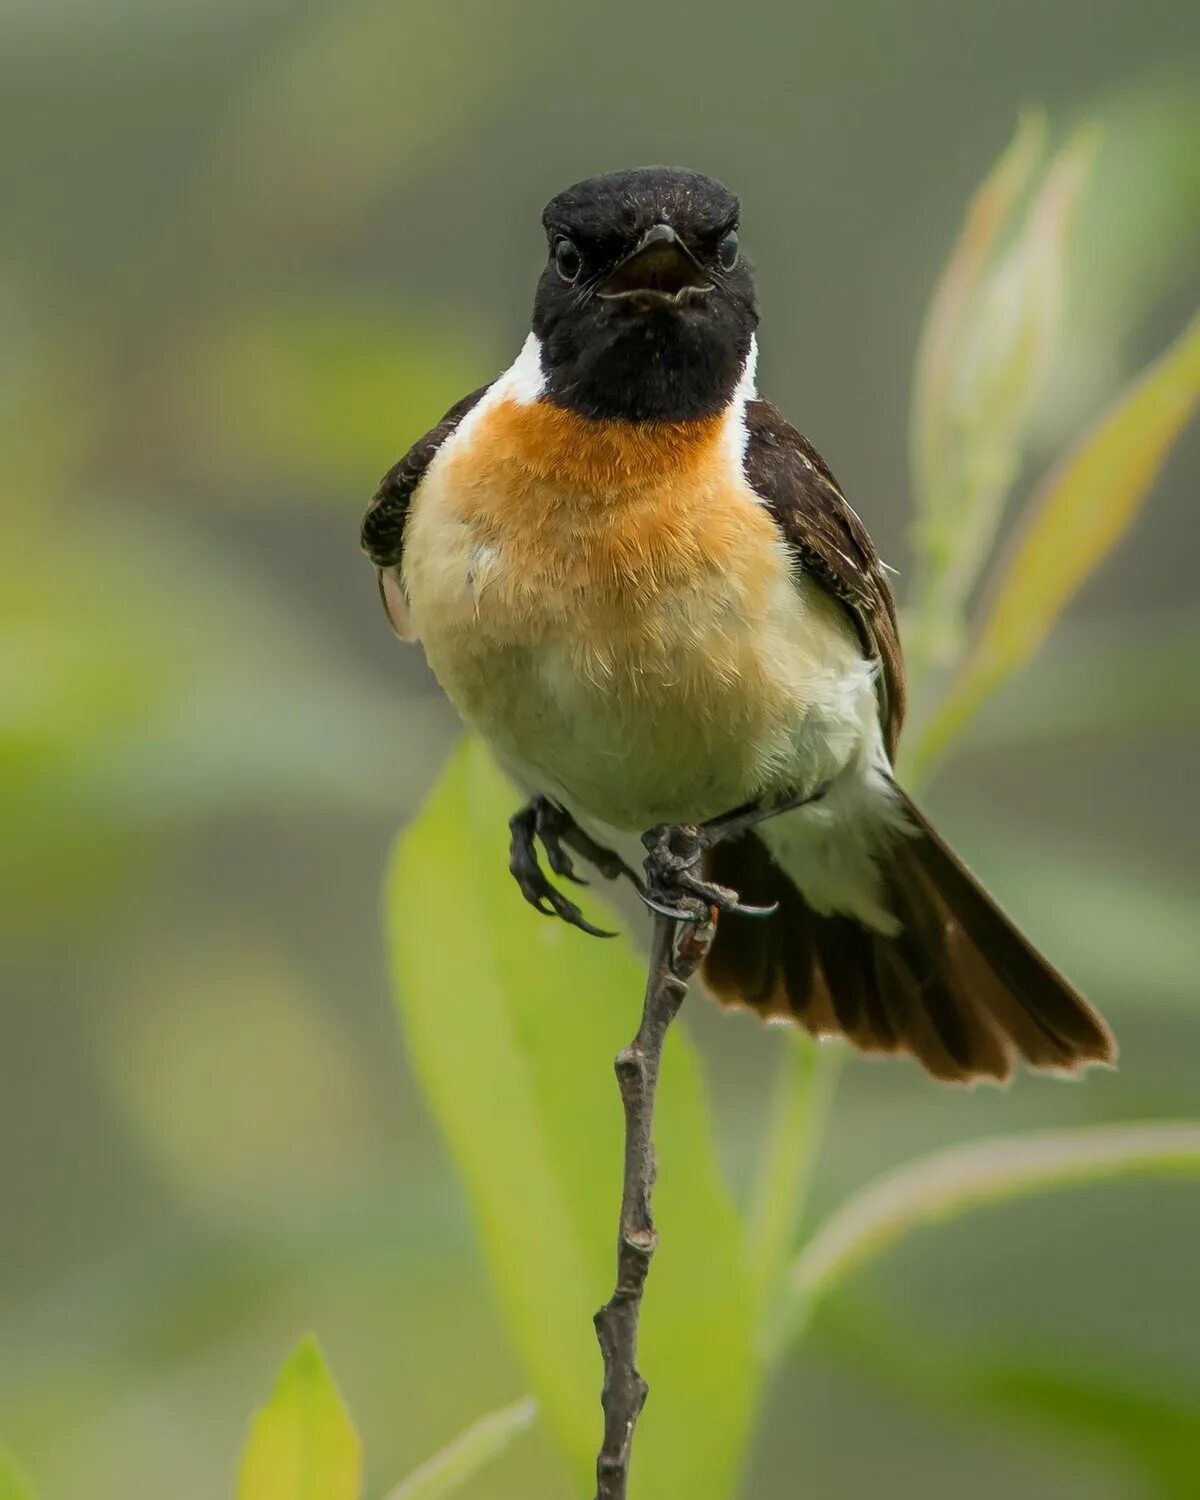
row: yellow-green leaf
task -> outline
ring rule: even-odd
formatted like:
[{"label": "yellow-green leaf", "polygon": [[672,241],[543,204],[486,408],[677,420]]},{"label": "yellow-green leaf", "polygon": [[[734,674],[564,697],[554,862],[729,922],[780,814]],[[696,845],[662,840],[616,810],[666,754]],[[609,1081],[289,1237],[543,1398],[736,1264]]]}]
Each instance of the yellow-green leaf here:
[{"label": "yellow-green leaf", "polygon": [[[580,1492],[591,1477],[601,1434],[601,1363],[591,1318],[612,1291],[622,1158],[622,1111],[612,1059],[636,1029],[645,981],[644,962],[625,941],[599,941],[534,913],[524,904],[509,875],[507,819],[519,800],[478,745],[466,744],[453,755],[424,812],[396,849],[387,906],[394,968],[409,1055],[463,1178],[502,1315],[550,1430],[570,1460]],[[698,1060],[681,1021],[667,1039],[655,1127],[659,1166],[654,1208],[661,1239],[646,1291],[639,1362],[652,1392],[638,1431],[632,1481],[634,1496],[728,1500],[748,1437],[761,1371],[753,1343],[752,1295],[738,1219],[720,1173]],[[607,927],[621,924],[590,895],[589,915]]]},{"label": "yellow-green leaf", "polygon": [[[364,509],[382,471],[463,395],[490,375],[495,359],[486,339],[466,330],[452,309],[443,307],[416,314],[383,297],[373,298],[358,290],[342,289],[269,300],[260,295],[193,329],[171,351],[171,426],[191,470],[209,476],[216,490],[239,498],[336,496],[340,507],[351,494]],[[271,401],[258,399],[268,389]]]},{"label": "yellow-green leaf", "polygon": [[759,1302],[758,1319],[762,1347],[773,1354],[776,1346],[778,1292],[793,1250],[844,1055],[841,1047],[821,1046],[795,1028],[780,1034],[779,1073],[770,1115],[762,1140],[747,1213],[747,1262]]},{"label": "yellow-green leaf", "polygon": [[909,768],[920,775],[941,755],[984,701],[1009,677],[1033,657],[1067,604],[1133,523],[1168,452],[1200,402],[1200,319],[1198,315],[1179,339],[1135,381],[1076,448],[1036,489],[993,591],[993,601],[972,650],[920,742]]},{"label": "yellow-green leaf", "polygon": [[531,1397],[503,1409],[490,1413],[472,1425],[388,1493],[386,1500],[440,1500],[458,1489],[505,1449],[514,1436],[528,1429],[536,1417],[537,1405]]},{"label": "yellow-green leaf", "polygon": [[1181,1120],[1107,1125],[1039,1132],[1017,1137],[970,1141],[903,1165],[853,1194],[814,1232],[792,1266],[783,1321],[795,1331],[822,1294],[917,1227],[947,1220],[972,1208],[1065,1187],[1132,1176],[1200,1176],[1200,1121]]},{"label": "yellow-green leaf", "polygon": [[966,312],[975,296],[998,235],[1033,176],[1044,149],[1046,121],[1042,110],[1026,109],[1021,115],[1014,137],[972,198],[957,242],[931,299],[920,341],[915,369],[911,430],[912,465],[918,495],[939,495],[947,484],[950,389],[956,356]]},{"label": "yellow-green leaf", "polygon": [[0,1442],[0,1500],[35,1500],[34,1492],[18,1468],[15,1458],[4,1445]]},{"label": "yellow-green leaf", "polygon": [[255,1416],[243,1459],[237,1495],[239,1500],[358,1500],[361,1480],[360,1445],[345,1406],[314,1337],[304,1337],[282,1368],[270,1400]]},{"label": "yellow-green leaf", "polygon": [[921,569],[909,649],[911,666],[952,660],[961,648],[965,603],[986,559],[1023,456],[1035,403],[1057,344],[1063,270],[1069,230],[1094,159],[1096,130],[1083,126],[1048,163],[1012,241],[979,270],[972,296],[957,310],[958,326],[946,330],[945,369],[937,395],[937,441],[918,481],[916,538]]},{"label": "yellow-green leaf", "polygon": [[1035,660],[998,690],[956,743],[956,753],[1068,741],[1093,743],[1104,737],[1166,735],[1200,725],[1200,622],[1187,610],[1173,610],[1134,621],[1089,619],[1081,628],[1060,627]]}]

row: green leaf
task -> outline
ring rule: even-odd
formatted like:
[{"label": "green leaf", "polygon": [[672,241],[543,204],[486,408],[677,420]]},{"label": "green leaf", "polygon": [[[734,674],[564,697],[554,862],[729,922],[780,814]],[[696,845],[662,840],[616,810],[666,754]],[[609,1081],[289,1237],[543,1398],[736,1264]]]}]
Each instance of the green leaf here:
[{"label": "green leaf", "polygon": [[1043,429],[1075,428],[1106,401],[1127,362],[1125,354],[1149,319],[1176,295],[1193,287],[1200,253],[1200,98],[1194,66],[1180,58],[1174,65],[1122,79],[1090,106],[1103,122],[1104,135],[1093,179],[1095,186],[1082,206],[1066,273],[1070,293],[1060,355],[1038,409]]},{"label": "green leaf", "polygon": [[361,1464],[359,1442],[342,1399],[314,1337],[304,1338],[283,1366],[269,1402],[255,1415],[243,1459],[237,1494],[239,1500],[359,1500]]},{"label": "green leaf", "polygon": [[[321,1005],[295,955],[256,940],[239,924],[225,931],[215,917],[194,947],[160,928],[159,944],[124,968],[121,997],[112,996],[96,1059],[112,1103],[163,1183],[170,1185],[196,1221],[244,1223],[247,1213],[290,1200],[311,1201],[339,1193],[363,1162],[364,1144],[371,1139],[371,1108],[364,1095],[361,1067],[339,1013]],[[221,1109],[212,1109],[213,1078],[222,1080]],[[271,1059],[271,1088],[262,1086],[263,1057]]]},{"label": "green leaf", "polygon": [[[601,1432],[601,1362],[592,1327],[593,1313],[612,1291],[622,1155],[622,1112],[611,1061],[636,1028],[645,978],[643,962],[624,941],[599,941],[533,914],[523,903],[508,874],[507,819],[518,799],[477,744],[458,749],[417,823],[397,847],[388,893],[390,939],[401,1013],[411,1059],[454,1156],[472,1207],[500,1310],[546,1419],[584,1485],[592,1473]],[[696,1055],[681,1025],[667,1043],[655,1127],[660,1168],[654,1209],[661,1240],[645,1296],[640,1364],[653,1390],[635,1444],[634,1495],[688,1495],[691,1500],[728,1500],[747,1437],[761,1372],[752,1347],[752,1302],[738,1221],[718,1167]],[[590,901],[596,921],[613,926],[612,914]]]},{"label": "green leaf", "polygon": [[909,761],[910,774],[920,776],[941,756],[989,696],[1034,656],[1066,605],[1133,523],[1168,452],[1200,402],[1200,314],[1177,341],[1135,381],[1079,445],[1037,488],[993,591],[993,601],[972,650]]},{"label": "green leaf", "polygon": [[[0,673],[6,688],[0,708],[0,813],[8,856],[0,873],[0,930],[22,931],[36,921],[59,922],[64,903],[112,899],[123,864],[158,833],[217,813],[330,805],[377,817],[381,805],[413,803],[436,763],[447,714],[433,697],[391,698],[259,570],[183,522],[168,500],[136,509],[91,496],[85,511],[50,525],[45,517],[13,514],[0,547]],[[371,569],[362,561],[361,585],[368,600],[374,592]],[[405,755],[395,748],[407,731]]]},{"label": "green leaf", "polygon": [[1193,1500],[1200,1452],[1200,1397],[1192,1371],[1157,1367],[1141,1371],[1125,1351],[1106,1361],[1090,1350],[1086,1361],[1065,1357],[1062,1348],[990,1347],[943,1342],[892,1302],[843,1295],[824,1307],[813,1334],[819,1347],[828,1347],[840,1361],[851,1361],[874,1386],[883,1382],[938,1409],[1001,1420],[1010,1439],[1017,1423],[1040,1436],[1066,1441],[1107,1470],[1121,1460],[1149,1486],[1146,1492],[1170,1500]]},{"label": "green leaf", "polygon": [[16,1459],[4,1445],[0,1442],[0,1500],[35,1500],[34,1491],[23,1476],[17,1465]]},{"label": "green leaf", "polygon": [[531,1426],[537,1414],[537,1404],[532,1398],[527,1398],[508,1407],[489,1414],[475,1423],[388,1493],[384,1500],[440,1500],[458,1489],[504,1450],[514,1437]]},{"label": "green leaf", "polygon": [[966,319],[999,234],[1031,180],[1044,151],[1046,124],[1044,111],[1028,109],[1021,114],[1014,137],[971,200],[958,240],[931,299],[918,347],[911,412],[910,444],[915,493],[926,498],[946,495],[955,466],[951,392],[957,355]]},{"label": "green leaf", "polygon": [[785,1323],[795,1331],[808,1316],[814,1303],[831,1288],[915,1228],[949,1218],[976,1207],[1062,1187],[1132,1176],[1200,1175],[1200,1121],[1187,1120],[1099,1126],[1041,1132],[1015,1137],[975,1141],[955,1146],[895,1169],[853,1194],[814,1233],[791,1266]]},{"label": "green leaf", "polygon": [[[947,333],[946,369],[939,393],[940,452],[918,481],[916,538],[921,567],[909,643],[917,664],[951,660],[961,645],[965,604],[990,549],[1008,495],[1020,467],[1037,398],[1057,344],[1066,240],[1095,155],[1096,130],[1088,126],[1076,132],[1048,165],[1011,244],[987,266],[978,265],[974,294],[957,309],[958,326]],[[996,174],[1011,190],[1021,172],[1028,176],[1032,126],[1025,126]],[[918,376],[918,403],[931,400]]]},{"label": "green leaf", "polygon": [[1141,620],[1106,621],[1089,617],[1084,627],[1072,629],[1068,623],[1055,633],[1039,656],[988,700],[957,742],[956,751],[1007,749],[1062,741],[1093,742],[1101,738],[1156,736],[1195,726],[1200,720],[1200,621],[1183,612]]},{"label": "green leaf", "polygon": [[1035,1363],[1027,1356],[971,1361],[966,1370],[957,1372],[967,1399],[984,1411],[999,1413],[1073,1437],[1082,1447],[1116,1450],[1136,1467],[1163,1500],[1194,1500],[1200,1476],[1200,1401],[1195,1390],[1164,1378],[1140,1383],[1127,1369],[1114,1372],[1072,1369],[1060,1361]]},{"label": "green leaf", "polygon": [[[493,367],[493,358],[480,336],[468,332],[452,307],[415,311],[358,288],[316,288],[288,299],[256,298],[191,330],[172,353],[172,430],[187,447],[188,471],[207,475],[217,493],[288,500],[336,497],[340,511],[354,494],[364,510],[383,470]],[[258,398],[264,389],[273,393],[269,403]]]}]

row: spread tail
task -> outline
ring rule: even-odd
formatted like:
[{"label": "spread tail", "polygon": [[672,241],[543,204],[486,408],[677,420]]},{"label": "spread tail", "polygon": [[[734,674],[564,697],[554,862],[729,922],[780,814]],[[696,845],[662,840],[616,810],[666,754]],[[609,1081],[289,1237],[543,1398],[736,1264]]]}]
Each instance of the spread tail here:
[{"label": "spread tail", "polygon": [[965,1083],[979,1078],[1008,1079],[1016,1052],[1032,1067],[1069,1071],[1090,1063],[1113,1063],[1117,1050],[1106,1024],[1069,983],[1029,943],[914,806],[900,793],[911,831],[880,849],[880,870],[888,906],[900,924],[895,935],[885,935],[848,916],[817,914],[754,833],[715,848],[708,857],[707,875],[753,904],[778,903],[779,911],[769,919],[722,917],[703,975],[721,1002],[748,1006],[763,1015],[793,1019],[814,1035],[842,1034],[865,1052],[909,1052],[938,1079]]}]

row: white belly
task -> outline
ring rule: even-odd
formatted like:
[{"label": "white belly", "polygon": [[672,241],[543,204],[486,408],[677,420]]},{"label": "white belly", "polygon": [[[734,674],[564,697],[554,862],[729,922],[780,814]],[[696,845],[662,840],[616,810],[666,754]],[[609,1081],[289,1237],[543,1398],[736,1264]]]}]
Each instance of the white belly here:
[{"label": "white belly", "polygon": [[873,674],[840,610],[816,586],[784,577],[766,614],[745,618],[740,604],[711,579],[687,596],[665,595],[640,600],[636,627],[615,632],[610,618],[586,608],[515,630],[505,588],[483,581],[476,586],[470,621],[429,620],[418,625],[431,665],[462,714],[504,759],[547,792],[613,827],[639,832],[659,822],[701,821],[782,786],[815,789],[858,758],[876,718]]}]

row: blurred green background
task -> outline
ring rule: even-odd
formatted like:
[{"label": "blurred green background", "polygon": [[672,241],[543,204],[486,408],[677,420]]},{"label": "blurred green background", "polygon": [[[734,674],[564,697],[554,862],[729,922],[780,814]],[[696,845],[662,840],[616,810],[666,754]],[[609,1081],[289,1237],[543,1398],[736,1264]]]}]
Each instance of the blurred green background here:
[{"label": "blurred green background", "polygon": [[[926,303],[970,196],[1029,98],[1047,103],[1057,135],[1089,117],[1105,130],[1068,265],[1063,345],[1038,411],[1031,473],[1180,328],[1194,305],[1200,234],[1200,21],[1191,0],[785,5],[767,0],[579,6],[476,0],[10,3],[0,6],[0,732],[4,986],[0,1025],[0,1430],[51,1500],[203,1500],[229,1493],[248,1415],[302,1328],[317,1329],[365,1438],[372,1494],[524,1383],[493,1312],[462,1192],[407,1067],[384,972],[380,884],[388,843],[413,812],[458,730],[419,656],[391,640],[355,535],[376,478],[457,397],[506,365],[521,340],[543,247],[537,213],[554,190],[597,169],[680,161],[723,177],[744,199],[744,243],[760,269],[763,387],[820,446],[904,582],[910,556],[906,431],[913,355]],[[1072,1086],[1022,1076],[1008,1092],[944,1093],[907,1064],[847,1066],[814,1191],[818,1210],[886,1166],[937,1145],[1002,1130],[1196,1113],[1200,1030],[1196,768],[1200,608],[1194,581],[1200,433],[1182,440],[1133,536],[1091,582],[1034,670],[1007,690],[925,799],[1005,902],[1107,1013],[1122,1040],[1121,1071]],[[906,1243],[839,1293],[774,1389],[746,1483],[755,1500],[876,1494],[1117,1500],[1155,1495],[1154,1467],[1200,1445],[1196,1190],[1184,1183],[1112,1186],[990,1210]],[[706,1056],[731,1180],[744,1183],[778,1037],[695,998],[687,1019]],[[560,1459],[536,1428],[473,1485],[479,1500],[568,1492]],[[617,1042],[634,1029],[633,995],[615,997]]]}]

